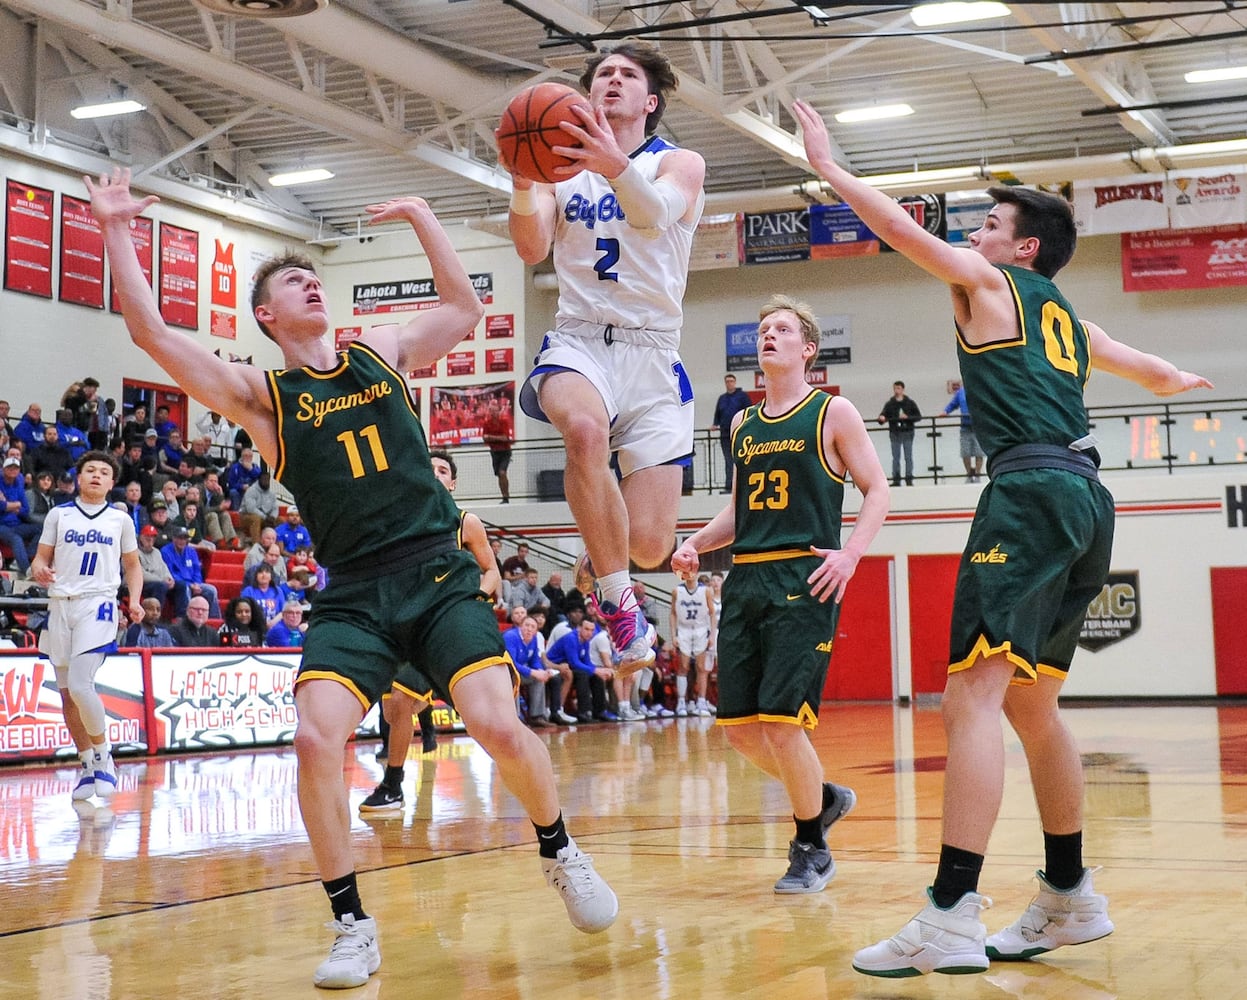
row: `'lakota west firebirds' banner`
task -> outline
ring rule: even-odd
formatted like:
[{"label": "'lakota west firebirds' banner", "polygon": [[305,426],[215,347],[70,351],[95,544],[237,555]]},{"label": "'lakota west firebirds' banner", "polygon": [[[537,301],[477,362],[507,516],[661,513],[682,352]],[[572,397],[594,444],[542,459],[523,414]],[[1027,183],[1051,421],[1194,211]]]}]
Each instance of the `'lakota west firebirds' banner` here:
[{"label": "'lakota west firebirds' banner", "polygon": [[808,260],[810,256],[809,208],[761,213],[744,213],[742,231],[745,264],[758,264]]},{"label": "'lakota west firebirds' banner", "polygon": [[1140,625],[1139,571],[1110,572],[1100,593],[1089,605],[1078,642],[1079,647],[1095,651],[1122,640],[1138,632]]},{"label": "'lakota west firebirds' banner", "polygon": [[[436,307],[440,301],[432,278],[353,285],[353,314],[357,316],[422,310]],[[470,278],[482,304],[493,304],[493,277],[491,272],[470,274]]]},{"label": "'lakota west firebirds' banner", "polygon": [[1168,230],[1123,234],[1121,238],[1122,276],[1123,288],[1126,292],[1216,288],[1247,285],[1247,226],[1237,225],[1180,230]]},{"label": "'lakota west firebirds' banner", "polygon": [[[64,723],[60,693],[50,661],[39,657],[37,651],[23,651],[0,656],[0,761],[51,759],[55,755],[68,758],[75,757],[72,737]],[[96,674],[95,682],[105,706],[107,733],[111,742],[122,752],[148,749],[144,706],[142,661],[139,656],[115,654],[108,656]]]},{"label": "'lakota west firebirds' banner", "polygon": [[9,180],[7,186],[4,288],[51,299],[52,293],[53,191]]},{"label": "'lakota west firebirds' banner", "polygon": [[1073,198],[1076,229],[1079,236],[1132,232],[1168,228],[1169,215],[1165,200],[1165,174],[1143,174],[1101,180],[1073,182]]},{"label": "'lakota west firebirds' banner", "polygon": [[[140,216],[130,221],[129,227],[131,240],[139,260],[141,270],[149,286],[151,286],[153,275],[153,239],[154,227],[153,220]],[[121,310],[115,287],[110,288],[110,311],[119,314]],[[110,277],[110,287],[112,282]]]},{"label": "'lakota west firebirds' banner", "polygon": [[89,202],[63,194],[61,201],[60,283],[59,300],[104,310],[104,240],[98,224],[91,213]]},{"label": "'lakota west firebirds' banner", "polygon": [[294,703],[294,680],[300,656],[267,652],[263,655],[152,655],[151,677],[155,724],[153,743],[158,750],[187,749],[291,742],[298,721]]}]

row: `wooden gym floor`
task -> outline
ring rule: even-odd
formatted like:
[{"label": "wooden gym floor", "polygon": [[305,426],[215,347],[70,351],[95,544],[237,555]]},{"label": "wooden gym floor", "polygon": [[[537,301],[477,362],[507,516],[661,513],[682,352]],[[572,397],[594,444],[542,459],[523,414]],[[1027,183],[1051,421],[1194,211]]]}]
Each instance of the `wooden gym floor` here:
[{"label": "wooden gym floor", "polygon": [[[352,824],[364,905],[381,923],[381,972],[347,997],[526,998],[556,1000],[680,998],[1036,998],[1040,1000],[1235,1000],[1247,992],[1247,706],[1074,707],[1067,711],[1087,761],[1087,863],[1104,865],[1096,886],[1109,895],[1116,934],[1027,963],[997,964],[981,976],[886,980],[863,977],[849,968],[853,951],[895,931],[920,907],[938,848],[944,742],[937,708],[838,703],[826,706],[814,739],[830,777],[857,789],[859,805],[830,838],[839,873],[823,893],[776,897],[770,887],[783,871],[791,824],[782,790],[742,763],[707,718],[543,731],[557,769],[570,829],[621,897],[620,919],[607,933],[586,937],[570,927],[556,893],[544,885],[529,823],[486,756],[466,736],[444,737],[436,754],[408,759],[404,815]],[[0,769],[0,998],[321,998],[310,977],[330,944],[327,902],[315,876],[296,805],[294,751],[285,748],[122,762],[121,789],[110,809],[73,809],[69,795],[76,770],[50,766]],[[1009,732],[1006,795],[981,886],[996,904],[984,917],[991,931],[1012,921],[1033,895],[1043,847],[1021,748]],[[370,743],[349,748],[345,762],[355,807],[382,774]]]}]

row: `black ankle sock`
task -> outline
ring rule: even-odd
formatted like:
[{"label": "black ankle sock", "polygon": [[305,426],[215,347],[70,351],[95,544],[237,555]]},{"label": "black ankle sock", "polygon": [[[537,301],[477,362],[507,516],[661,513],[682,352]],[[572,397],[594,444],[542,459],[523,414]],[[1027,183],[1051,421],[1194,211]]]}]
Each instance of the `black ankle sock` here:
[{"label": "black ankle sock", "polygon": [[422,741],[422,748],[423,752],[429,752],[437,747],[437,741],[433,716],[434,712],[433,706],[429,705],[418,714]]},{"label": "black ankle sock", "polygon": [[555,822],[548,826],[541,826],[535,823],[533,824],[538,836],[540,857],[548,858],[556,858],[559,851],[569,844],[569,837],[565,828],[563,817],[561,812]]},{"label": "black ankle sock", "polygon": [[825,810],[831,807],[837,800],[837,796],[831,783],[824,782],[822,786],[822,808]]},{"label": "black ankle sock", "polygon": [[345,915],[351,914],[358,920],[365,919],[367,915],[363,909],[356,882],[356,874],[353,870],[348,875],[322,883],[329,898],[335,918],[340,919]]},{"label": "black ankle sock", "polygon": [[382,783],[392,790],[400,790],[404,776],[404,766],[400,764],[396,766],[392,765],[388,765],[385,770]]},{"label": "black ankle sock", "polygon": [[979,878],[985,856],[946,845],[942,845],[936,879],[931,891],[935,904],[944,910],[952,906],[966,893],[977,891]]},{"label": "black ankle sock", "polygon": [[1081,880],[1085,871],[1082,858],[1082,831],[1066,835],[1055,835],[1044,832],[1045,854],[1044,878],[1056,889],[1065,890],[1074,888]]},{"label": "black ankle sock", "polygon": [[802,820],[793,816],[796,827],[796,841],[810,844],[819,850],[826,849],[827,845],[822,832],[821,818],[818,814],[813,818]]}]

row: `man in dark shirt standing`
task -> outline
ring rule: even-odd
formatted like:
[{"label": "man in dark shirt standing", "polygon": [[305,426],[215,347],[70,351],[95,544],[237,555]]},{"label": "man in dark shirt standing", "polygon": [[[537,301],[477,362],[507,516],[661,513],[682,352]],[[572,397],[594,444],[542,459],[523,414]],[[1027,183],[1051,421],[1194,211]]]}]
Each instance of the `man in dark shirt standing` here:
[{"label": "man in dark shirt standing", "polygon": [[749,406],[752,401],[745,391],[737,387],[736,375],[728,374],[724,376],[725,392],[718,397],[714,413],[712,430],[719,430],[725,465],[725,483],[722,493],[730,493],[733,485],[734,465],[731,454],[731,427],[734,416]]},{"label": "man in dark shirt standing", "polygon": [[498,481],[501,495],[501,503],[509,504],[509,482],[508,471],[512,456],[512,443],[515,438],[511,417],[503,412],[498,398],[490,398],[487,407],[487,411],[482,423],[482,436],[490,451],[493,471]]},{"label": "man in dark shirt standing", "polygon": [[898,380],[893,385],[893,396],[886,401],[878,418],[879,423],[888,423],[892,457],[892,486],[900,486],[902,450],[904,455],[906,485],[912,486],[914,481],[913,466],[913,446],[915,425],[922,418],[917,404],[904,393],[905,383]]}]

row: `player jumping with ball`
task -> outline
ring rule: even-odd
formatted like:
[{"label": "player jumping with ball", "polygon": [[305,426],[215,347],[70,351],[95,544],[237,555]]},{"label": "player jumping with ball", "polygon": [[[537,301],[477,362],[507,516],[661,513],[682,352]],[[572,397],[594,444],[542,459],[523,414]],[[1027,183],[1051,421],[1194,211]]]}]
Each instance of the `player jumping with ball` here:
[{"label": "player jumping with ball", "polygon": [[693,451],[693,393],[678,353],[691,242],[702,211],[705,164],[700,154],[679,148],[653,134],[676,80],[669,62],[652,45],[627,43],[589,57],[581,81],[594,112],[578,109],[582,126],[565,125],[569,146],[555,148],[575,163],[555,172],[564,178],[554,185],[537,184],[515,175],[509,220],[511,237],[525,263],[539,263],[553,250],[560,295],[554,329],[547,334],[519,400],[526,415],[554,424],[566,444],[565,492],[597,578],[599,604],[627,672],[654,660],[646,637],[647,625],[630,588],[629,557],[642,567],[658,567],[672,551],[684,472]]}]

